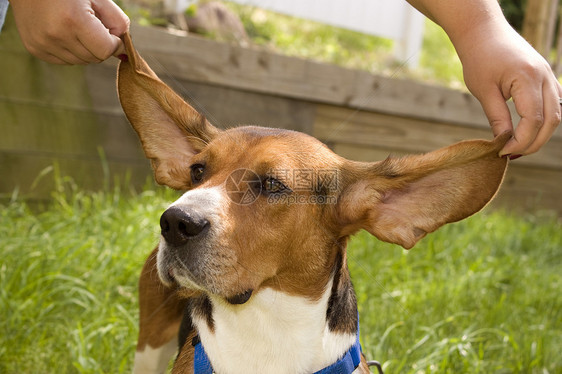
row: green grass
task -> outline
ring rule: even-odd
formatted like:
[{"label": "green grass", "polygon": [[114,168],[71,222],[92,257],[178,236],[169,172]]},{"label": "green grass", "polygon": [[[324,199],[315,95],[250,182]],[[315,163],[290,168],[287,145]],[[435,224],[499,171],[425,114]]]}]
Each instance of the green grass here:
[{"label": "green grass", "polygon": [[[387,373],[562,373],[562,277],[561,273],[562,233],[560,222],[554,216],[516,216],[489,212],[439,230],[408,252],[397,247],[378,242],[366,234],[360,234],[350,242],[349,262],[359,300],[363,348],[368,357],[383,362]],[[31,207],[18,199],[0,206],[0,311],[0,373],[128,373],[131,369],[137,330],[136,282],[144,260],[157,241],[159,215],[177,193],[160,189],[125,195],[118,188],[97,193],[82,192],[69,180],[59,181],[52,204],[41,208]]]},{"label": "green grass", "polygon": [[0,373],[107,373],[130,372],[138,321],[136,286],[139,272],[147,255],[157,242],[158,215],[173,198],[173,193],[148,191],[128,198],[123,197],[119,189],[111,192],[87,193],[80,191],[69,181],[59,182],[59,190],[55,193],[53,203],[45,209],[36,209],[19,200],[0,207],[0,282],[1,286],[0,297]]},{"label": "green grass", "polygon": [[350,247],[350,267],[353,272],[362,318],[363,342],[367,356],[384,361],[390,373],[562,373],[562,301],[559,295],[562,285],[562,226],[552,218],[527,216],[517,217],[506,214],[489,212],[477,215],[460,223],[446,226],[428,237],[408,253],[393,246],[374,242],[368,235],[362,234],[355,238]]}]

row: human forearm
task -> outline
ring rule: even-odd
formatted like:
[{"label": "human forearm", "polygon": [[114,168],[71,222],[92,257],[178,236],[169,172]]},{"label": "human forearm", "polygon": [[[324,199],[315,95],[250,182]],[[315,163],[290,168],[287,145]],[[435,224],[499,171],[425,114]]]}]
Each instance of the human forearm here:
[{"label": "human forearm", "polygon": [[497,0],[406,0],[413,6],[444,29],[459,53],[462,53],[465,48],[470,46],[472,39],[488,35],[495,30],[501,30],[504,32],[511,28],[505,19]]}]

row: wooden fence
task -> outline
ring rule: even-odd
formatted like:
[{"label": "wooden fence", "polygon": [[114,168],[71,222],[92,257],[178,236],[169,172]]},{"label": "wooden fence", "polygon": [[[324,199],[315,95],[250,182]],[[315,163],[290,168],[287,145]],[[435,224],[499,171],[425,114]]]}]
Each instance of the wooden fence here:
[{"label": "wooden fence", "polygon": [[[172,34],[163,29],[133,26],[132,33],[137,48],[157,73],[216,125],[224,128],[242,124],[255,124],[300,130],[316,136],[341,155],[355,160],[379,160],[387,156],[429,151],[463,139],[491,138],[491,132],[479,103],[470,94],[407,80],[396,80],[359,71],[274,54],[261,50],[220,43],[197,37]],[[41,172],[56,162],[62,175],[69,175],[83,188],[101,188],[109,176],[127,177],[132,186],[142,186],[151,171],[143,156],[137,138],[124,117],[115,92],[116,61],[84,67],[64,67],[45,64],[29,56],[19,42],[12,22],[9,18],[0,38],[0,194],[7,197],[17,188],[19,193],[31,198],[46,198],[54,187],[49,176],[37,179]],[[527,210],[546,208],[562,212],[562,132],[560,128],[549,143],[537,154],[512,162],[496,205]]]}]

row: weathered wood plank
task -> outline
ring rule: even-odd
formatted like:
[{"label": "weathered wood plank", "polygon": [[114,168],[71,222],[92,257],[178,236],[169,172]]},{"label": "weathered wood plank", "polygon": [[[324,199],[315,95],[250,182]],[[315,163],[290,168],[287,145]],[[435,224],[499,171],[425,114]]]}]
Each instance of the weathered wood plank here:
[{"label": "weathered wood plank", "polygon": [[2,72],[0,82],[0,100],[6,100],[26,102],[34,102],[40,105],[52,105],[71,108],[91,108],[88,93],[88,89],[84,77],[84,66],[64,66],[49,64],[34,58],[26,51],[18,52],[2,50],[3,38],[0,38],[0,71]]},{"label": "weathered wood plank", "polygon": [[[228,128],[240,125],[255,125],[284,128],[311,133],[314,120],[315,104],[296,99],[247,91],[229,87],[212,85],[182,79],[163,73],[160,77],[194,107],[203,114],[216,126],[223,128]],[[88,84],[91,94],[92,102],[96,112],[119,115],[123,115],[115,90],[115,67],[108,65],[90,65],[86,71]]]},{"label": "weathered wood plank", "polygon": [[[462,140],[479,138],[488,139],[493,135],[489,129],[471,127],[445,123],[431,122],[411,118],[399,117],[392,115],[361,111],[326,105],[318,105],[313,135],[328,143],[343,143],[388,148],[406,152],[427,152]],[[562,169],[562,139],[554,138],[537,153],[516,161],[521,164]]]},{"label": "weathered wood plank", "polygon": [[410,153],[427,152],[445,146],[464,139],[479,138],[490,138],[491,134],[489,130],[430,122],[421,120],[371,112],[359,111],[334,106],[318,105],[314,130],[314,136],[325,141],[388,148]]},{"label": "weathered wood plank", "polygon": [[410,152],[399,151],[395,149],[389,148],[370,146],[363,146],[355,144],[344,143],[336,143],[331,147],[334,152],[350,160],[373,162],[383,160],[390,156],[393,157],[400,157],[412,153]]},{"label": "weathered wood plank", "polygon": [[243,125],[254,125],[283,128],[309,133],[312,131],[315,112],[315,104],[307,102],[278,96],[261,94],[253,92],[236,90],[231,88],[212,86],[180,80],[173,83],[179,84],[188,98],[186,99],[203,113],[216,125],[222,128],[228,128]]},{"label": "weathered wood plank", "polygon": [[[158,74],[167,74],[190,80],[264,93],[344,106],[402,116],[488,128],[488,122],[477,100],[471,95],[467,93],[407,80],[394,79],[339,67],[275,54],[254,48],[244,48],[234,45],[216,42],[198,37],[182,35],[174,35],[163,29],[148,28],[140,26],[133,26],[132,31],[137,47]],[[518,117],[515,113],[512,103],[509,103],[515,122]],[[558,131],[556,136],[562,137],[562,131]]]},{"label": "weathered wood plank", "polygon": [[115,116],[91,111],[71,110],[54,106],[41,106],[25,103],[4,101],[0,101],[0,113],[4,113],[3,117],[0,122],[0,128],[3,134],[0,138],[0,150],[42,154],[47,154],[86,159],[99,157],[98,149],[102,148],[108,158],[126,160],[144,158],[136,135],[126,120],[123,115]]},{"label": "weathered wood plank", "polygon": [[510,163],[504,182],[498,195],[494,201],[494,206],[498,206],[512,210],[522,212],[526,211],[531,212],[542,209],[555,211],[562,216],[562,200],[559,193],[562,189],[562,171],[536,167],[530,167],[519,164],[518,160]]}]

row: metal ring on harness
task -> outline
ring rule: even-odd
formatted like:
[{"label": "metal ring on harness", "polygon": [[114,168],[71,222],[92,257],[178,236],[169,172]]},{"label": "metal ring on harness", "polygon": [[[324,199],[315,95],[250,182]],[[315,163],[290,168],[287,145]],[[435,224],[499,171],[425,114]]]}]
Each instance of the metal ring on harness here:
[{"label": "metal ring on harness", "polygon": [[377,369],[379,374],[384,374],[381,364],[377,361],[367,361],[367,363],[368,367],[375,366]]}]

